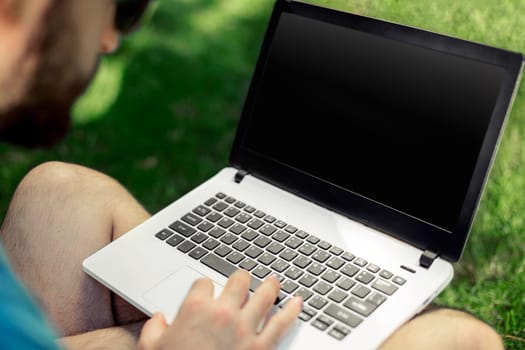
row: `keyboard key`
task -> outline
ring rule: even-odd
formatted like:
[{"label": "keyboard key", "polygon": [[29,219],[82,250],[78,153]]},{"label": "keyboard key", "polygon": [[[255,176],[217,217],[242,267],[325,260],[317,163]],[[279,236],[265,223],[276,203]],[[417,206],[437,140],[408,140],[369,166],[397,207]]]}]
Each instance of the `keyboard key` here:
[{"label": "keyboard key", "polygon": [[328,334],[338,340],[342,340],[350,333],[350,329],[347,328],[342,326],[343,325],[338,325],[328,332]]},{"label": "keyboard key", "polygon": [[220,246],[214,250],[215,253],[221,257],[224,257],[229,254],[232,250],[230,247],[223,245]]},{"label": "keyboard key", "polygon": [[313,290],[322,295],[324,295],[333,289],[333,287],[326,283],[322,281],[321,281],[313,288],[315,289]]},{"label": "keyboard key", "polygon": [[338,270],[339,268],[345,264],[344,260],[338,257],[333,257],[327,262],[327,266],[333,268],[334,270]]},{"label": "keyboard key", "polygon": [[351,254],[353,253],[345,252],[341,257],[346,260],[350,262],[351,261],[355,258],[355,255]]},{"label": "keyboard key", "polygon": [[250,271],[258,265],[257,263],[252,260],[247,258],[238,266],[248,271]]},{"label": "keyboard key", "polygon": [[226,198],[226,194],[225,194],[221,192],[220,192],[215,195],[217,198],[222,199]]},{"label": "keyboard key", "polygon": [[285,229],[285,231],[292,234],[296,232],[298,229],[295,227],[291,225],[288,225]]},{"label": "keyboard key", "polygon": [[306,243],[299,248],[299,252],[307,256],[311,255],[313,253],[318,249],[313,246],[313,245]]},{"label": "keyboard key", "polygon": [[185,241],[183,242],[177,246],[177,249],[185,253],[186,253],[195,248],[196,244],[195,244],[190,241]]},{"label": "keyboard key", "polygon": [[294,265],[297,266],[302,269],[306,268],[311,262],[312,264],[312,260],[304,256],[300,255],[300,256],[296,258],[293,262]]},{"label": "keyboard key", "polygon": [[309,266],[307,270],[309,272],[317,276],[319,275],[326,270],[326,267],[318,263],[315,262]]},{"label": "keyboard key", "polygon": [[163,229],[162,231],[158,232],[155,236],[161,240],[164,240],[171,236],[173,233],[173,232],[167,229]]},{"label": "keyboard key", "polygon": [[193,210],[194,213],[202,217],[206,216],[207,214],[211,212],[212,211],[208,208],[202,205],[200,205],[194,209]]},{"label": "keyboard key", "polygon": [[218,227],[213,228],[208,234],[213,237],[215,238],[219,238],[220,237],[226,232],[225,230]]},{"label": "keyboard key", "polygon": [[211,206],[217,202],[217,199],[215,198],[211,198],[207,200],[204,204],[208,206]]},{"label": "keyboard key", "polygon": [[403,278],[399,276],[395,276],[392,281],[397,284],[400,285],[401,285],[405,284],[406,280]]},{"label": "keyboard key", "polygon": [[328,296],[328,298],[337,303],[339,303],[345,299],[348,295],[349,294],[345,293],[339,289],[335,289],[335,290],[331,292]]},{"label": "keyboard key", "polygon": [[234,203],[235,201],[236,203],[236,199],[234,197],[228,196],[228,197],[224,199],[224,201],[230,204]]},{"label": "keyboard key", "polygon": [[294,296],[298,296],[302,297],[304,301],[307,301],[313,294],[312,292],[302,287],[301,286],[294,294]]},{"label": "keyboard key", "polygon": [[337,286],[342,289],[347,291],[351,288],[357,283],[350,278],[344,277],[337,282]]},{"label": "keyboard key", "polygon": [[332,246],[334,247],[330,248],[329,252],[333,254],[338,256],[342,254],[343,253],[343,249],[339,248],[340,247]]},{"label": "keyboard key", "polygon": [[249,215],[245,213],[241,213],[234,219],[237,221],[244,224],[252,219],[252,216]]},{"label": "keyboard key", "polygon": [[285,276],[293,280],[295,280],[300,277],[303,273],[303,271],[293,266],[287,270],[285,274]]},{"label": "keyboard key", "polygon": [[367,287],[358,284],[351,292],[353,294],[361,298],[363,298],[367,296],[370,292],[370,288],[369,290]]},{"label": "keyboard key", "polygon": [[380,276],[385,279],[390,279],[393,275],[390,271],[384,270],[383,270],[379,273],[379,277]]},{"label": "keyboard key", "polygon": [[272,223],[276,221],[276,218],[272,216],[268,215],[266,216],[265,216],[263,220],[269,223]]},{"label": "keyboard key", "polygon": [[319,238],[313,235],[309,235],[307,239],[306,238],[307,242],[308,242],[312,244],[317,244],[320,240]]},{"label": "keyboard key", "polygon": [[318,250],[313,256],[312,254],[312,259],[313,259],[321,263],[324,263],[330,256],[330,254],[322,250]]},{"label": "keyboard key", "polygon": [[355,328],[362,322],[362,318],[361,318],[347,310],[343,309],[343,308],[335,304],[331,304],[323,311],[328,315],[341,322],[348,326]]},{"label": "keyboard key", "polygon": [[212,250],[219,246],[221,244],[218,241],[212,238],[210,238],[203,244],[203,248],[204,247],[209,250]]},{"label": "keyboard key", "polygon": [[328,301],[320,296],[316,295],[315,295],[309,300],[308,305],[309,305],[317,309],[322,309],[328,302]]},{"label": "keyboard key", "polygon": [[236,271],[237,267],[226,261],[220,258],[214,254],[210,253],[200,260],[203,264],[218,272],[226,277],[228,277]]},{"label": "keyboard key", "polygon": [[206,254],[209,252],[205,249],[201,247],[195,247],[189,254],[189,256],[197,260],[201,258]]},{"label": "keyboard key", "polygon": [[235,223],[234,222],[232,219],[231,219],[224,217],[224,218],[220,220],[217,224],[223,228],[228,228]]},{"label": "keyboard key", "polygon": [[253,213],[256,209],[254,207],[250,206],[246,206],[244,209],[244,211],[248,212],[249,213]]},{"label": "keyboard key", "polygon": [[367,299],[367,301],[378,306],[382,304],[383,302],[387,300],[387,297],[384,296],[379,293],[373,292]]},{"label": "keyboard key", "polygon": [[292,237],[286,241],[285,244],[287,246],[293,249],[295,249],[299,247],[303,242],[300,238],[296,237]]},{"label": "keyboard key", "polygon": [[365,300],[361,300],[354,297],[350,297],[344,304],[344,306],[360,314],[365,317],[370,315],[377,307],[378,306]]},{"label": "keyboard key", "polygon": [[241,237],[247,240],[247,241],[251,241],[259,236],[259,234],[253,230],[249,229],[242,233]]},{"label": "keyboard key", "polygon": [[226,203],[222,202],[217,202],[212,208],[215,210],[220,212],[227,208],[229,206]]},{"label": "keyboard key", "polygon": [[318,247],[322,248],[320,249],[328,250],[332,245],[326,241],[322,241],[318,243]]},{"label": "keyboard key", "polygon": [[375,276],[367,271],[363,270],[361,270],[359,274],[355,277],[356,280],[364,284],[367,284],[371,282],[375,277]]},{"label": "keyboard key", "polygon": [[205,241],[209,237],[205,234],[200,232],[191,237],[191,240],[194,242],[199,244]]},{"label": "keyboard key", "polygon": [[229,207],[225,210],[224,210],[223,214],[229,217],[233,217],[237,215],[240,211],[240,210],[234,207]]},{"label": "keyboard key", "polygon": [[262,212],[264,211],[256,210],[258,211],[255,211],[254,215],[259,218],[264,218],[262,217],[266,216],[266,213]]},{"label": "keyboard key", "polygon": [[365,267],[363,266],[367,265],[367,261],[365,259],[361,258],[356,258],[353,263],[361,267]]},{"label": "keyboard key", "polygon": [[284,246],[276,242],[273,242],[266,248],[269,252],[276,255],[280,253],[284,248]]},{"label": "keyboard key", "polygon": [[176,234],[174,235],[166,241],[166,243],[172,246],[176,246],[185,240],[184,239],[182,236],[181,236]]},{"label": "keyboard key", "polygon": [[313,276],[309,274],[305,274],[299,281],[300,284],[309,288],[310,287],[314,285],[318,280],[318,279]]},{"label": "keyboard key", "polygon": [[341,268],[340,272],[347,276],[352,277],[358,272],[359,272],[359,268],[354,265],[348,264],[347,264],[342,268]]},{"label": "keyboard key", "polygon": [[279,259],[271,265],[271,268],[280,273],[281,273],[287,269],[290,265],[284,261],[280,259]]},{"label": "keyboard key", "polygon": [[277,229],[271,225],[270,224],[266,224],[258,231],[260,232],[267,236],[269,236],[273,234]]},{"label": "keyboard key", "polygon": [[223,216],[220,214],[216,212],[213,212],[207,216],[206,219],[214,223],[220,220]]},{"label": "keyboard key", "polygon": [[249,243],[244,240],[240,239],[233,245],[233,248],[237,250],[242,252],[243,251],[247,249],[250,245]]},{"label": "keyboard key", "polygon": [[236,241],[238,239],[237,236],[234,235],[230,233],[227,233],[221,237],[220,241],[226,244],[230,245]]},{"label": "keyboard key", "polygon": [[289,238],[291,236],[285,232],[281,230],[278,230],[272,237],[273,239],[279,242],[283,242]]},{"label": "keyboard key", "polygon": [[259,229],[260,227],[264,225],[264,222],[258,219],[254,219],[248,223],[247,226],[255,230]]},{"label": "keyboard key", "polygon": [[289,280],[285,280],[285,281],[281,283],[281,289],[285,292],[290,294],[291,293],[296,290],[299,286],[298,284],[294,282]]},{"label": "keyboard key", "polygon": [[240,262],[244,259],[244,255],[236,251],[233,251],[232,253],[228,255],[226,259],[232,263],[234,264],[238,264]]},{"label": "keyboard key", "polygon": [[396,290],[397,292],[398,287],[391,283],[382,279],[378,278],[371,286],[371,287],[388,295],[392,295]]},{"label": "keyboard key", "polygon": [[246,205],[245,203],[241,201],[237,201],[234,205],[236,207],[241,209],[245,207]]},{"label": "keyboard key", "polygon": [[268,253],[263,253],[262,256],[261,254],[257,260],[257,261],[265,265],[269,265],[270,264],[276,260],[276,257]]},{"label": "keyboard key", "polygon": [[209,231],[210,229],[214,227],[215,226],[211,223],[207,221],[203,221],[202,223],[197,226],[197,227],[200,231],[205,232]]},{"label": "keyboard key", "polygon": [[371,272],[373,273],[377,273],[380,269],[380,267],[374,264],[371,263],[367,265],[366,269]]},{"label": "keyboard key", "polygon": [[326,329],[330,326],[325,323],[321,322],[318,318],[313,321],[312,321],[311,325],[316,328],[322,331],[326,330]]},{"label": "keyboard key", "polygon": [[230,231],[238,235],[245,231],[246,229],[247,228],[240,224],[234,224],[234,225],[230,227],[229,231]]},{"label": "keyboard key", "polygon": [[252,242],[259,247],[264,248],[272,242],[273,241],[269,238],[265,236],[262,235],[257,238],[257,239]]},{"label": "keyboard key", "polygon": [[180,221],[176,221],[169,226],[169,227],[179,233],[186,237],[189,237],[197,231],[195,229]]},{"label": "keyboard key", "polygon": [[278,256],[287,261],[290,261],[294,259],[294,258],[299,254],[294,251],[290,249],[286,249]]},{"label": "keyboard key", "polygon": [[260,265],[256,267],[252,272],[253,275],[261,279],[265,278],[271,271],[271,270],[266,267]]},{"label": "keyboard key", "polygon": [[261,249],[257,247],[252,245],[245,251],[245,254],[251,258],[255,259],[256,258],[263,252],[262,249]]},{"label": "keyboard key", "polygon": [[309,236],[308,233],[302,230],[300,230],[296,232],[295,235],[300,238],[303,239],[307,238]]},{"label": "keyboard key", "polygon": [[332,270],[329,270],[320,277],[330,283],[332,283],[339,279],[341,275],[338,273]]}]

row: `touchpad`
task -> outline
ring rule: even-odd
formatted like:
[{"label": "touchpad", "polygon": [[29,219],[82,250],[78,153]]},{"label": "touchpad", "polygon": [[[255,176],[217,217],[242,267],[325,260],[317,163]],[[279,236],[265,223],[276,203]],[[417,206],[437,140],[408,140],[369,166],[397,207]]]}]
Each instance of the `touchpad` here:
[{"label": "touchpad", "polygon": [[[183,267],[167,277],[144,294],[144,298],[156,306],[157,311],[162,312],[169,324],[174,319],[180,306],[184,300],[188,292],[195,280],[205,277],[207,277],[193,269],[187,266]],[[218,297],[222,292],[223,286],[213,280],[214,286],[214,298]]]}]

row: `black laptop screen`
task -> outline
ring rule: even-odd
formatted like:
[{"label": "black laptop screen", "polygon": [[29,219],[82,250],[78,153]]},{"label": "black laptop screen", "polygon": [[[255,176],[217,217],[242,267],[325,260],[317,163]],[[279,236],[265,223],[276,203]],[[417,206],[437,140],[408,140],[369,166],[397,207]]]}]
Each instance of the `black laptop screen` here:
[{"label": "black laptop screen", "polygon": [[400,42],[284,12],[278,24],[259,85],[244,145],[251,152],[280,163],[445,230],[452,231],[460,213],[505,72],[501,67],[471,60],[439,51]]}]

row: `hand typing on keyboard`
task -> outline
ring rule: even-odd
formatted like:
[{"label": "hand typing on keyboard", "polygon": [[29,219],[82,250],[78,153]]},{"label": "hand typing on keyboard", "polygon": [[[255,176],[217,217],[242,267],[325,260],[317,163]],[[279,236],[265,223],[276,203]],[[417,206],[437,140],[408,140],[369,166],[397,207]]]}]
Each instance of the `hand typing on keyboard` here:
[{"label": "hand typing on keyboard", "polygon": [[[279,281],[273,276],[266,279],[253,294],[251,298],[247,299],[250,283],[250,274],[241,269],[231,275],[220,297],[213,300],[213,283],[208,279],[201,279],[195,282],[188,294],[172,324],[168,325],[162,314],[155,314],[143,327],[138,344],[139,350],[153,350],[169,348],[186,349],[273,349],[299,315],[303,305],[302,299],[298,297],[294,298],[279,312],[274,315],[265,323],[266,318],[279,293],[280,287]],[[264,326],[260,329],[262,322]]]}]

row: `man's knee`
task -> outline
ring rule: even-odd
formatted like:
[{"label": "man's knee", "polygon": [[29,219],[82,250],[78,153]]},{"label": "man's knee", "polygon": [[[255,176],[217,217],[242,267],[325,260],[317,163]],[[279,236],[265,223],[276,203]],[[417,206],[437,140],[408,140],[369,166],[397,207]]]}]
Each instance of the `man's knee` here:
[{"label": "man's knee", "polygon": [[450,309],[440,309],[425,313],[413,319],[404,325],[393,334],[381,347],[382,350],[399,349],[455,349],[498,350],[503,349],[501,338],[490,326],[470,315],[464,312]]}]

